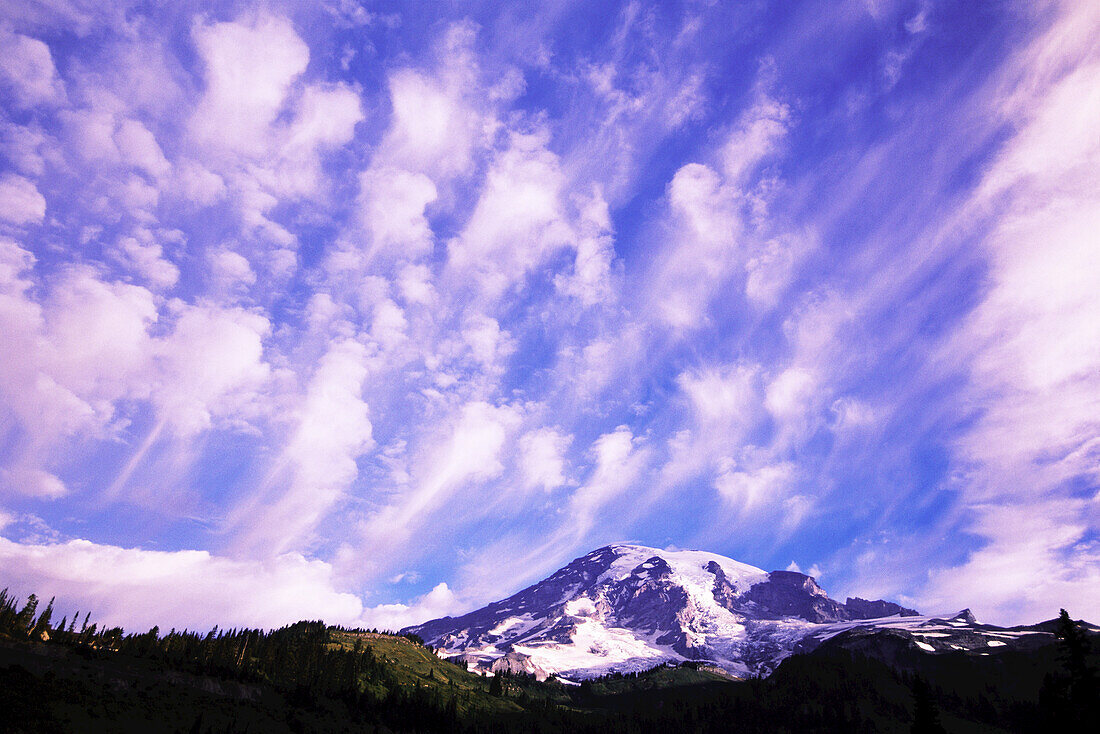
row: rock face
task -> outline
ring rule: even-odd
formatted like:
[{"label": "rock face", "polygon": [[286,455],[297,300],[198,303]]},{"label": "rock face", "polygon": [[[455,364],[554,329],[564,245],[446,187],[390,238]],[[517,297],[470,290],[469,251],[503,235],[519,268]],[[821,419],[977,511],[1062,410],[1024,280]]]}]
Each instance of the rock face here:
[{"label": "rock face", "polygon": [[852,599],[843,604],[829,598],[812,577],[789,571],[768,572],[718,555],[697,551],[665,551],[634,545],[611,545],[580,557],[542,581],[512,596],[460,617],[439,619],[404,630],[418,634],[443,655],[477,656],[481,670],[502,664],[506,669],[584,677],[608,672],[643,669],[665,661],[704,660],[740,676],[769,673],[807,634],[826,623],[840,623],[917,613],[889,602]]}]

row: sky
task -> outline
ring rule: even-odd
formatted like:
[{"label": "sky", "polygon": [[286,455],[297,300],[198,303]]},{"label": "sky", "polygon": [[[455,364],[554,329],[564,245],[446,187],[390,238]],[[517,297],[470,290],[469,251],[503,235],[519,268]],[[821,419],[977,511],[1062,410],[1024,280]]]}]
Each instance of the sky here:
[{"label": "sky", "polygon": [[388,629],[473,609],[537,581],[578,555],[615,541],[712,551],[766,569],[802,569],[836,597],[887,598],[932,614],[970,607],[983,622],[1029,623],[1068,611],[1100,623],[1100,3],[1091,2],[891,0],[668,2],[138,2],[0,0],[0,583],[128,628],[276,626],[304,618]]}]

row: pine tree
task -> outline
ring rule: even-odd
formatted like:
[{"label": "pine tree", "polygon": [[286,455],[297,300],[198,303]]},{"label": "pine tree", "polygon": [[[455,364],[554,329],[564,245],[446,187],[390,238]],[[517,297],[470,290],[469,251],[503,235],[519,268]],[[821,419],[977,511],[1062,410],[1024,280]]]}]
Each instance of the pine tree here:
[{"label": "pine tree", "polygon": [[913,682],[912,690],[914,699],[914,719],[910,730],[912,734],[945,734],[945,730],[940,721],[938,708],[930,686],[923,678],[918,676]]},{"label": "pine tree", "polygon": [[55,597],[52,596],[46,608],[39,617],[37,621],[34,625],[30,634],[33,639],[40,639],[44,636],[48,637],[48,634],[51,629],[51,623],[53,608]]},{"label": "pine tree", "polygon": [[17,616],[15,622],[15,632],[24,636],[28,636],[32,629],[37,611],[38,599],[36,595],[32,593],[28,596],[27,603]]},{"label": "pine tree", "polygon": [[1072,620],[1065,609],[1061,609],[1055,631],[1059,648],[1059,658],[1063,668],[1062,678],[1064,686],[1063,701],[1066,705],[1065,720],[1071,731],[1094,731],[1100,724],[1100,705],[1097,700],[1100,695],[1097,684],[1097,674],[1088,661],[1091,650],[1090,641],[1085,631]]}]

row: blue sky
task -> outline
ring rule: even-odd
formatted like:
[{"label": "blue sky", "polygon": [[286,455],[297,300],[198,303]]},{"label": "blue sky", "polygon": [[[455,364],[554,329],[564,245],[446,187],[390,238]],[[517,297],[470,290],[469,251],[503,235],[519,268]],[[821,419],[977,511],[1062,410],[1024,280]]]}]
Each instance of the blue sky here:
[{"label": "blue sky", "polygon": [[835,596],[887,597],[934,613],[968,606],[989,622],[1033,622],[1067,606],[1076,616],[1100,617],[1100,178],[1100,11],[1094,2],[963,2],[377,3],[332,2],[129,3],[5,2],[0,5],[0,559],[3,581],[128,626],[277,625],[304,617],[390,628],[476,607],[535,581],[573,557],[612,541],[711,550],[766,569],[801,567]]}]

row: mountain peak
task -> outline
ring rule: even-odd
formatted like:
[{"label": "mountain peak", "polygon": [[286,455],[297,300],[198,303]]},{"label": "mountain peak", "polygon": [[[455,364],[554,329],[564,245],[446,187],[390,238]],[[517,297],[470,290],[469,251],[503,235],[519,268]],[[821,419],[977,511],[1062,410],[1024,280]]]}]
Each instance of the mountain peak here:
[{"label": "mountain peak", "polygon": [[797,572],[763,570],[714,553],[696,550],[665,550],[629,543],[614,543],[580,556],[542,581],[507,598],[456,618],[445,618],[408,628],[448,655],[477,656],[489,670],[496,661],[510,654],[508,666],[528,658],[532,669],[583,676],[615,670],[641,669],[668,660],[708,660],[740,676],[767,672],[792,649],[809,625],[916,613],[884,601],[849,600],[845,605],[831,599],[813,578]]}]

